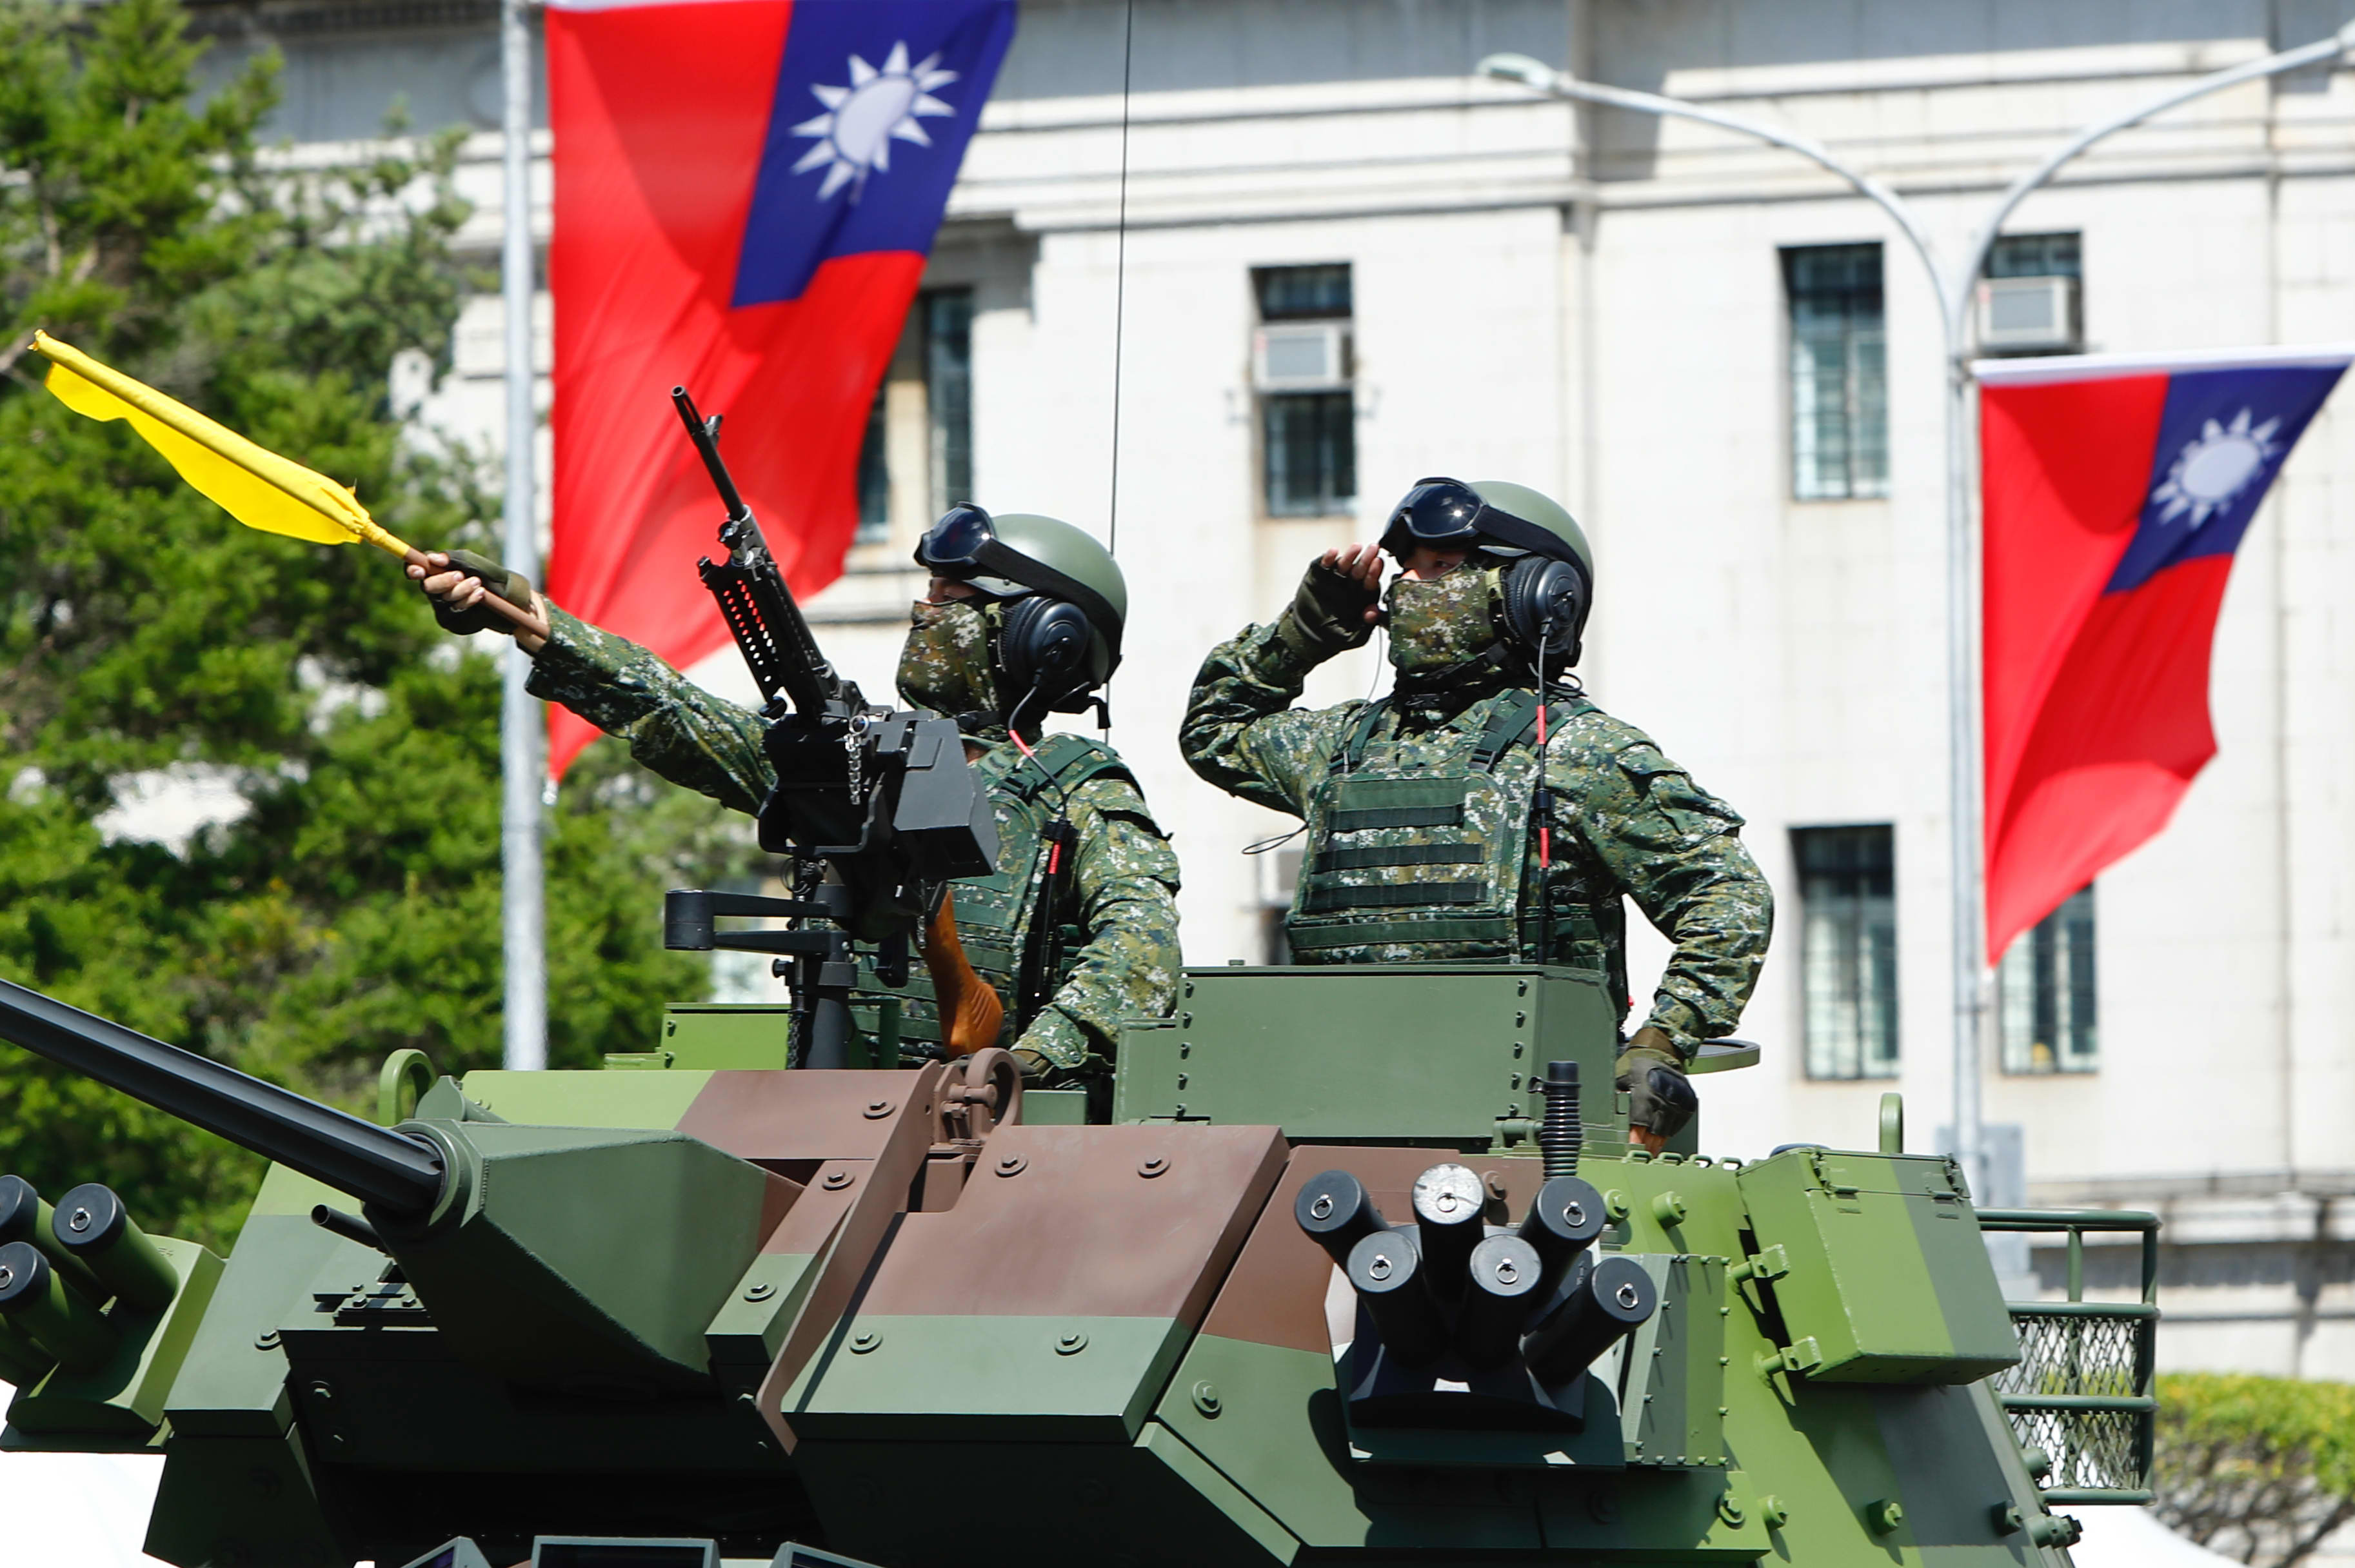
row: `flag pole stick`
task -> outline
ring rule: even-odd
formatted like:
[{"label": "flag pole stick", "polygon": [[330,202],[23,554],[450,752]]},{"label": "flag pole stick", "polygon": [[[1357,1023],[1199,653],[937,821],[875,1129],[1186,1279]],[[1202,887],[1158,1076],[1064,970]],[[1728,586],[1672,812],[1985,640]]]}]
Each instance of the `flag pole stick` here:
[{"label": "flag pole stick", "polygon": [[[537,430],[532,315],[536,287],[529,190],[532,48],[524,0],[501,0],[501,54],[503,78],[502,289],[505,322],[504,378],[506,421],[503,560],[531,580],[540,577],[534,462]],[[544,891],[542,819],[545,784],[544,728],[538,704],[526,689],[530,657],[511,642],[505,646],[501,715],[503,921],[505,987],[503,1065],[511,1070],[538,1070],[547,1064]]]},{"label": "flag pole stick", "polygon": [[1952,1069],[1953,1153],[1979,1200],[1990,1201],[1981,1095],[1993,988],[1992,956],[1985,952],[1984,871],[1977,685],[1977,566],[1971,511],[1970,308],[1977,282],[2004,221],[2027,196],[2051,179],[2067,163],[2109,135],[2219,90],[2303,68],[2339,62],[2355,45],[2355,22],[2321,40],[2213,72],[2084,129],[2010,185],[1980,226],[1959,265],[1946,270],[1910,205],[1878,179],[1847,164],[1811,139],[1760,121],[1675,98],[1588,82],[1525,55],[1496,54],[1480,60],[1477,74],[1515,81],[1553,96],[1706,123],[1795,151],[1838,176],[1889,214],[1924,266],[1939,304],[1946,387],[1945,452],[1953,1023]]}]

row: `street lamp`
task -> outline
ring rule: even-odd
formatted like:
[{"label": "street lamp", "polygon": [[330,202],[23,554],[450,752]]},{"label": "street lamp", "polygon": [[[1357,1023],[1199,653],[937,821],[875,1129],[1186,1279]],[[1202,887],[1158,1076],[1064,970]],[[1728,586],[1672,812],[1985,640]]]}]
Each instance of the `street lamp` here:
[{"label": "street lamp", "polygon": [[1983,952],[1979,783],[1977,765],[1971,593],[1973,570],[1969,505],[1969,306],[1977,281],[2004,221],[2026,197],[2095,143],[2169,110],[2226,88],[2313,65],[2337,62],[2355,47],[2355,22],[2328,37],[2208,75],[2080,132],[2009,187],[1996,203],[1957,263],[1946,270],[1911,206],[1882,182],[1844,162],[1814,140],[1756,120],[1676,98],[1588,82],[1523,54],[1493,54],[1479,62],[1478,74],[1518,82],[1552,96],[1710,124],[1794,151],[1838,176],[1889,214],[1923,265],[1941,309],[1946,377],[1947,614],[1953,940],[1953,1105],[1955,1153],[1976,1193],[1987,1195],[1979,1064],[1992,979],[1988,958]]}]

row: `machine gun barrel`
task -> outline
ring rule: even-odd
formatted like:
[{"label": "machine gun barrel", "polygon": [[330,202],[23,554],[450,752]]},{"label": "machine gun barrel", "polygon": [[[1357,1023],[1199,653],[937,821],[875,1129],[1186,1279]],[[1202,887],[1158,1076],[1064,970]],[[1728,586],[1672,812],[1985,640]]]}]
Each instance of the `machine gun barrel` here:
[{"label": "machine gun barrel", "polygon": [[396,1215],[421,1217],[432,1211],[446,1180],[440,1154],[423,1144],[12,983],[0,980],[0,1038]]},{"label": "machine gun barrel", "polygon": [[783,694],[795,709],[815,719],[825,714],[830,705],[860,707],[864,698],[837,672],[824,655],[767,548],[755,517],[735,485],[717,448],[721,416],[703,417],[684,386],[670,392],[676,410],[728,512],[718,537],[730,552],[726,562],[700,561],[701,577],[713,592],[766,700]]}]

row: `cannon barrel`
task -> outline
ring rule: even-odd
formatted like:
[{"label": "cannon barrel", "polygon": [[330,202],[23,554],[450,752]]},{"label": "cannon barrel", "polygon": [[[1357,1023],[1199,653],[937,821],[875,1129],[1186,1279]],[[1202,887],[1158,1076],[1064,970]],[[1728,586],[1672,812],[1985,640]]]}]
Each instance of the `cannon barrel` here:
[{"label": "cannon barrel", "polygon": [[421,1218],[432,1211],[446,1181],[440,1154],[426,1145],[5,980],[0,980],[0,1038],[391,1213]]}]

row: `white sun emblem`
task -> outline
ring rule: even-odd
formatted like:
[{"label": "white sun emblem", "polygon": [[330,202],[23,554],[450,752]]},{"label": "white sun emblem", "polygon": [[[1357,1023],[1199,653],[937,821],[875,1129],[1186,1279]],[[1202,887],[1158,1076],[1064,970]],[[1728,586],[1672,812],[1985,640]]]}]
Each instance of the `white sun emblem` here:
[{"label": "white sun emblem", "polygon": [[2151,494],[2150,502],[2163,507],[2159,520],[2165,524],[2189,511],[2190,527],[2195,529],[2232,501],[2264,465],[2281,450],[2271,439],[2280,428],[2279,418],[2252,428],[2252,411],[2244,407],[2227,427],[2208,419],[2198,437],[2184,445],[2163,482]]},{"label": "white sun emblem", "polygon": [[857,199],[869,173],[889,171],[890,144],[895,139],[926,146],[932,144],[920,123],[921,117],[954,116],[954,107],[930,95],[932,90],[956,80],[958,72],[937,69],[938,52],[910,67],[905,41],[896,43],[880,71],[855,54],[848,58],[849,86],[814,85],[812,91],[828,111],[793,127],[794,135],[821,138],[794,166],[794,175],[830,165],[815,199],[826,199],[847,184],[853,184],[852,200]]}]

